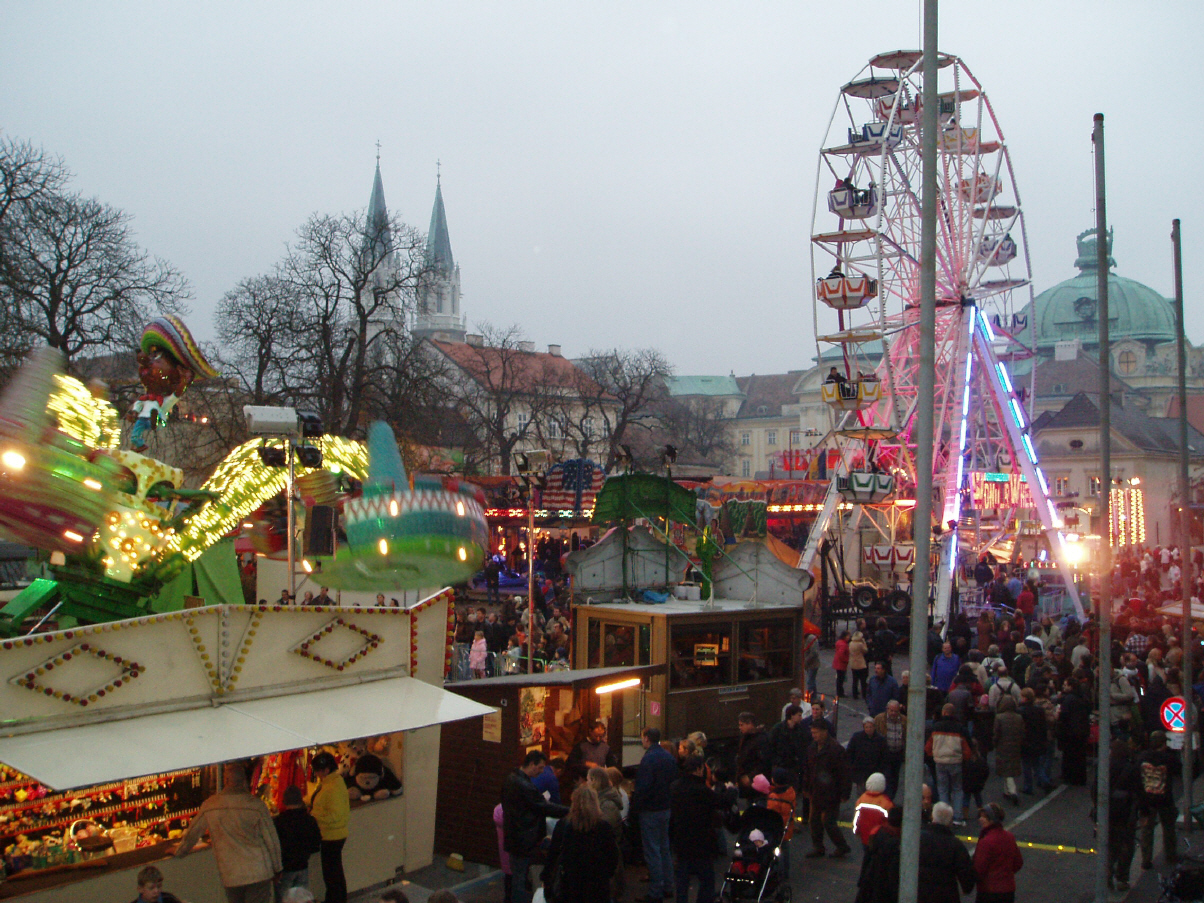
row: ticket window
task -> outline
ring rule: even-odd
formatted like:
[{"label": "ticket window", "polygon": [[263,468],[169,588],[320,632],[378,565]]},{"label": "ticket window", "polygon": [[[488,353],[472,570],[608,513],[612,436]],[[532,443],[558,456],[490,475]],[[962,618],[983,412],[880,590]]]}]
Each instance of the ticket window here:
[{"label": "ticket window", "polygon": [[651,629],[649,624],[620,624],[600,622],[591,618],[587,631],[587,667],[629,667],[650,664],[650,643]]},{"label": "ticket window", "polygon": [[679,625],[672,628],[670,646],[670,690],[730,685],[732,681],[732,628],[730,623],[714,625]]}]

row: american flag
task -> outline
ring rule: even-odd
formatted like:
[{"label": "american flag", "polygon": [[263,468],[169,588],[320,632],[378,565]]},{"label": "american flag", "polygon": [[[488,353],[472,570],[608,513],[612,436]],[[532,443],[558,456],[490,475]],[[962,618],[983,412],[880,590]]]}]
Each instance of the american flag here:
[{"label": "american flag", "polygon": [[556,464],[548,471],[546,485],[542,492],[541,503],[543,508],[551,510],[569,510],[579,513],[584,509],[592,509],[596,495],[603,485],[605,474],[599,465],[588,459],[574,459]]}]

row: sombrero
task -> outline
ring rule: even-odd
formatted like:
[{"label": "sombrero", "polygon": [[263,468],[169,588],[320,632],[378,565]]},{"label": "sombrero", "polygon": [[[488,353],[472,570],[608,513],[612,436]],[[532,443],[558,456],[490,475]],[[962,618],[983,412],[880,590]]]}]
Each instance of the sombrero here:
[{"label": "sombrero", "polygon": [[212,378],[217,376],[218,372],[207,360],[186,325],[175,316],[167,315],[152,319],[144,329],[140,341],[140,347],[143,352],[147,352],[154,347],[160,347],[167,351],[177,362],[193,371],[197,378]]}]

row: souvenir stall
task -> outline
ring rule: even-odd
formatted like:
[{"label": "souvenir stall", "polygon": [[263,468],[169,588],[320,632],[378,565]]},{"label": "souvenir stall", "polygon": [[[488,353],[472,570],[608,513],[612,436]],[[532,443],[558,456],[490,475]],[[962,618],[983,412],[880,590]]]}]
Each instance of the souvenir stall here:
[{"label": "souvenir stall", "polygon": [[440,855],[458,853],[470,861],[497,864],[497,843],[492,817],[506,775],[521,763],[525,753],[538,748],[550,757],[570,757],[576,744],[585,738],[592,721],[601,720],[607,727],[606,741],[617,756],[621,755],[625,724],[641,716],[639,702],[643,680],[662,669],[642,667],[617,667],[515,675],[449,684],[447,689],[490,708],[484,719],[445,725],[441,737],[438,803],[435,833],[435,852]]},{"label": "souvenir stall", "polygon": [[[221,903],[224,897],[211,851],[178,859],[165,858],[197,809],[218,787],[219,763],[240,758],[254,761],[253,788],[274,811],[289,784],[306,788],[310,757],[322,748],[337,755],[355,801],[344,855],[350,889],[364,888],[431,862],[440,724],[487,714],[491,710],[440,688],[450,648],[450,592],[441,592],[408,609],[253,606],[212,606],[25,637],[0,643],[0,707],[7,715],[0,739],[0,836],[6,872],[0,896],[39,902],[129,898],[137,871],[152,861],[165,875],[170,890],[193,903]],[[320,870],[313,868],[310,884],[321,892]]]}]

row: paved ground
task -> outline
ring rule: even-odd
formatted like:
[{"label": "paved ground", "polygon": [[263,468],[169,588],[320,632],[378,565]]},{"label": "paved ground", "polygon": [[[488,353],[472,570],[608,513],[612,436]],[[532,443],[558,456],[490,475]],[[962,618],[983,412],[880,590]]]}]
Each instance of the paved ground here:
[{"label": "paved ground", "polygon": [[[1095,848],[1093,825],[1089,819],[1090,799],[1087,788],[1060,786],[1047,795],[1022,796],[1019,808],[1004,803],[1010,815],[1007,825],[1021,844],[1026,864],[1018,876],[1017,902],[1022,903],[1087,903],[1093,899]],[[861,858],[859,849],[846,859],[805,860],[802,855],[809,847],[809,838],[801,835],[793,841],[792,886],[794,900],[830,903],[853,903]],[[470,873],[451,872],[439,864],[411,877],[407,892],[414,903],[423,903],[435,887],[450,887],[464,903],[502,903],[501,874],[470,865]],[[1133,888],[1127,895],[1113,893],[1112,903],[1156,903],[1160,893],[1156,876],[1167,871],[1161,852],[1160,838],[1156,838],[1155,869],[1143,873],[1140,868],[1140,852],[1135,858],[1132,874]],[[859,726],[864,712],[860,703],[849,699],[841,700],[837,737],[844,743]],[[1180,850],[1204,858],[1204,834],[1198,830],[1186,837],[1180,836]],[[643,868],[630,868],[628,901],[642,893]],[[1002,780],[992,775],[983,800],[1004,802]],[[820,673],[820,692],[834,693],[834,673],[826,666]],[[968,844],[973,841],[971,827],[958,830]],[[1204,798],[1204,779],[1198,780],[1196,798]],[[906,660],[896,660],[896,673],[907,667]],[[846,822],[851,819],[851,805],[844,814]],[[359,899],[372,901],[371,894]],[[851,831],[845,831],[852,843]]]}]

